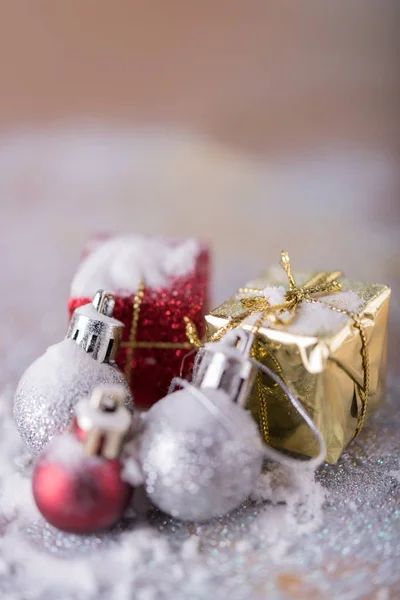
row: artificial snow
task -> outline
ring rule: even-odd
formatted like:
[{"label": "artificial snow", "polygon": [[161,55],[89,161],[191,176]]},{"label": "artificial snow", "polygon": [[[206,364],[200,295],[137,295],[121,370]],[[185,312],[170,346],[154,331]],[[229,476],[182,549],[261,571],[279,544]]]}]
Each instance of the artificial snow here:
[{"label": "artificial snow", "polygon": [[96,308],[90,301],[88,304],[84,304],[78,308],[79,314],[84,316],[89,320],[98,321],[102,323],[108,324],[112,326],[120,325],[122,324],[118,320],[103,313],[96,309]]},{"label": "artificial snow", "polygon": [[[306,480],[278,467],[271,475],[262,475],[254,491],[257,518],[249,523],[250,527],[240,533],[236,550],[236,526],[232,528],[232,519],[243,519],[239,514],[254,513],[254,509],[241,507],[236,518],[235,513],[199,526],[184,524],[154,511],[140,489],[136,491],[132,505],[128,508],[124,527],[118,526],[111,531],[91,536],[79,536],[60,532],[46,523],[36,509],[31,492],[31,474],[34,464],[27,454],[12,422],[10,397],[1,397],[0,444],[0,513],[4,524],[0,544],[0,593],[7,600],[19,600],[29,592],[30,600],[54,599],[61,600],[100,599],[129,600],[134,596],[138,600],[150,598],[168,600],[172,595],[179,600],[190,596],[191,590],[197,590],[198,597],[205,598],[213,585],[212,581],[235,568],[235,555],[246,558],[245,545],[252,553],[261,540],[270,560],[276,560],[278,537],[281,556],[304,534],[308,535],[319,525],[324,494],[311,473]],[[79,463],[82,456],[81,446],[71,434],[66,433],[52,441],[47,451],[51,458],[72,467]],[[125,459],[125,476],[131,480],[133,473],[132,460]],[[309,505],[309,513],[299,519],[295,506]],[[218,575],[221,562],[211,550],[219,547],[224,566]],[[224,523],[231,534],[220,534]],[[178,534],[166,536],[164,530],[171,533],[175,530]],[[225,588],[227,595],[230,591],[229,583]],[[245,598],[236,593],[233,598]]]},{"label": "artificial snow", "polygon": [[102,385],[122,385],[126,390],[125,405],[132,411],[132,404],[127,382],[121,371],[112,365],[96,361],[71,339],[65,339],[60,342],[49,347],[44,354],[31,364],[20,379],[14,401],[14,415],[20,435],[35,453],[40,453],[56,433],[60,433],[66,429],[71,422],[77,402],[91,394],[95,387]]},{"label": "artificial snow", "polygon": [[[80,467],[83,459],[88,460],[89,457],[85,457],[83,444],[79,441],[73,433],[65,432],[52,440],[47,447],[45,453],[45,457],[47,461],[61,465],[69,469],[73,470]],[[101,460],[95,456],[90,458],[90,460],[95,461]]]},{"label": "artificial snow", "polygon": [[113,292],[132,292],[138,288],[139,284],[143,279],[147,287],[155,288],[161,286],[168,286],[172,277],[183,276],[191,273],[194,269],[197,257],[200,251],[199,243],[193,239],[188,239],[173,243],[162,238],[137,235],[114,236],[103,242],[99,242],[98,246],[83,259],[72,281],[71,292],[71,297],[92,297],[100,288]]},{"label": "artificial snow", "polygon": [[[274,465],[269,471],[261,475],[250,498],[259,503],[269,502],[271,507],[285,505],[283,516],[286,528],[295,530],[299,533],[310,533],[323,523],[323,506],[326,496],[326,491],[321,484],[315,482],[315,472],[307,469],[297,470],[281,465]],[[282,533],[284,526],[281,522],[278,533]],[[273,517],[273,510],[271,510],[269,517]]]},{"label": "artificial snow", "polygon": [[[327,295],[322,295],[313,297],[319,302],[301,302],[297,308],[295,319],[287,325],[283,326],[287,332],[300,335],[304,335],[315,336],[334,333],[340,330],[347,322],[352,321],[349,315],[338,312],[329,307],[329,305],[351,312],[357,313],[362,305],[362,300],[353,290],[344,290],[339,292]],[[278,305],[284,303],[286,290],[283,286],[267,286],[262,292],[265,298],[269,300],[271,306]],[[287,311],[278,315],[285,321],[290,316]],[[268,326],[275,328],[283,327],[272,323]]]},{"label": "artificial snow", "polygon": [[[135,488],[138,486],[143,484],[144,480],[143,472],[138,459],[138,439],[136,435],[132,439],[125,443],[123,450],[123,468],[121,472],[121,478],[125,481],[129,483]],[[138,426],[134,427],[131,429],[138,431]]]}]

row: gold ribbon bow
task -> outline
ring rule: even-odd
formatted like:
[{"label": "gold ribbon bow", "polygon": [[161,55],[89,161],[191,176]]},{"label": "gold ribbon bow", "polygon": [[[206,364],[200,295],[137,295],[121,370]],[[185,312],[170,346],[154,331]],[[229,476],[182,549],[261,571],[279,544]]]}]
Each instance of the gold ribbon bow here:
[{"label": "gold ribbon bow", "polygon": [[[358,314],[320,301],[319,296],[338,292],[343,288],[337,280],[342,274],[340,271],[319,273],[301,286],[297,285],[293,273],[288,253],[281,251],[281,264],[288,278],[289,288],[286,292],[284,302],[273,306],[268,299],[260,294],[262,290],[254,288],[239,288],[239,293],[255,295],[241,299],[241,304],[245,310],[239,315],[231,317],[227,324],[210,337],[208,341],[218,341],[229,331],[243,324],[246,319],[255,314],[260,313],[259,317],[255,324],[251,327],[254,334],[258,333],[260,328],[267,319],[270,323],[286,326],[290,325],[295,318],[298,307],[302,302],[315,303],[320,303],[332,310],[349,316],[360,333],[361,343],[361,353],[364,378],[363,386],[357,386],[362,405],[354,438],[358,435],[364,424],[367,412],[370,382],[370,371],[369,358],[366,334]],[[265,442],[269,441],[269,433],[267,409],[267,404],[262,376],[259,371],[256,382],[256,390],[259,402],[262,432]],[[253,349],[253,357],[260,361],[268,354],[274,363],[280,376],[284,381],[284,375],[279,364],[273,355],[256,342]],[[187,322],[187,336],[197,347],[201,346],[201,342],[193,333],[193,324]]]},{"label": "gold ribbon bow", "polygon": [[[261,322],[266,318],[272,322],[284,325],[290,325],[295,318],[297,308],[303,301],[308,302],[313,302],[318,300],[313,296],[318,295],[328,294],[340,291],[342,287],[340,283],[335,280],[343,274],[338,271],[330,273],[319,273],[305,284],[302,286],[298,286],[294,278],[288,253],[282,251],[281,256],[281,264],[286,273],[289,283],[289,289],[285,294],[285,302],[277,305],[271,305],[268,299],[263,296],[255,296],[243,299],[241,302],[244,308],[248,309],[248,316],[257,312],[261,313],[260,320]],[[242,293],[256,293],[260,291],[249,288],[243,288],[239,290]],[[281,318],[282,313],[286,313],[289,317],[285,319]],[[260,327],[256,323],[256,330]]]}]

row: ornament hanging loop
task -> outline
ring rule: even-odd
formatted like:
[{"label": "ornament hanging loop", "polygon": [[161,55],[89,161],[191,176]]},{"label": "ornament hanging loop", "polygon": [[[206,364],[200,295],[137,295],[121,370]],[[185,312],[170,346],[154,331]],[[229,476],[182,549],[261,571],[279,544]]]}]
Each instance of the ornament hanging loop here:
[{"label": "ornament hanging loop", "polygon": [[287,466],[294,468],[309,469],[315,469],[323,463],[326,457],[326,443],[320,431],[299,400],[282,379],[272,370],[254,358],[251,358],[252,363],[259,369],[273,380],[283,391],[293,406],[309,427],[318,445],[318,452],[317,456],[311,458],[303,461],[289,456],[265,444],[264,447],[264,453],[266,458]]}]

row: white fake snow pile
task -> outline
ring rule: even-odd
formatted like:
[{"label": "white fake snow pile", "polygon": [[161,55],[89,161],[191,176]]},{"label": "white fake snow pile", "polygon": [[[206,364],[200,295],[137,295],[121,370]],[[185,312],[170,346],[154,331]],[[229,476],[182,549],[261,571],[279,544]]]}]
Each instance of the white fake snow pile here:
[{"label": "white fake snow pile", "polygon": [[[345,290],[336,293],[317,297],[318,303],[311,303],[304,301],[296,308],[296,317],[292,323],[284,328],[290,333],[302,335],[319,335],[333,333],[337,331],[351,319],[348,315],[340,313],[331,309],[328,305],[334,306],[352,312],[358,312],[363,302],[353,290]],[[284,302],[286,289],[282,286],[268,286],[262,292],[265,298],[268,299],[271,305],[278,305]],[[283,320],[287,319],[288,315],[284,312],[281,316]]]},{"label": "white fake snow pile", "polygon": [[93,295],[100,289],[115,291],[121,290],[131,292],[137,289],[140,281],[144,280],[147,286],[153,288],[168,285],[171,276],[183,276],[193,271],[200,248],[198,242],[193,239],[187,239],[173,244],[161,238],[138,235],[116,236],[98,244],[96,248],[86,256],[80,265],[73,279],[71,286],[71,296],[76,297]]}]

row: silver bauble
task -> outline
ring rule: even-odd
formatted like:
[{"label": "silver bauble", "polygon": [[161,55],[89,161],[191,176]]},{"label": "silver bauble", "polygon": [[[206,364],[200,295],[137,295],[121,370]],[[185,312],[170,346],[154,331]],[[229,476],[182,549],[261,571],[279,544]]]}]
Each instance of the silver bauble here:
[{"label": "silver bauble", "polygon": [[145,478],[145,487],[152,502],[163,511],[182,520],[203,521],[226,513],[239,506],[250,494],[261,471],[263,460],[263,445],[256,425],[250,414],[221,390],[205,388],[200,391],[216,410],[209,410],[188,388],[170,394],[153,406],[146,415],[144,430],[140,440],[139,455]]},{"label": "silver bauble", "polygon": [[99,385],[123,385],[127,392],[125,404],[132,411],[132,399],[127,382],[122,372],[112,364],[97,362],[81,347],[73,339],[66,339],[61,342],[48,348],[46,352],[31,365],[22,376],[17,389],[14,402],[14,418],[20,435],[35,454],[40,454],[53,436],[57,435],[66,429],[72,420],[75,406],[79,399],[92,393],[93,389]]}]

